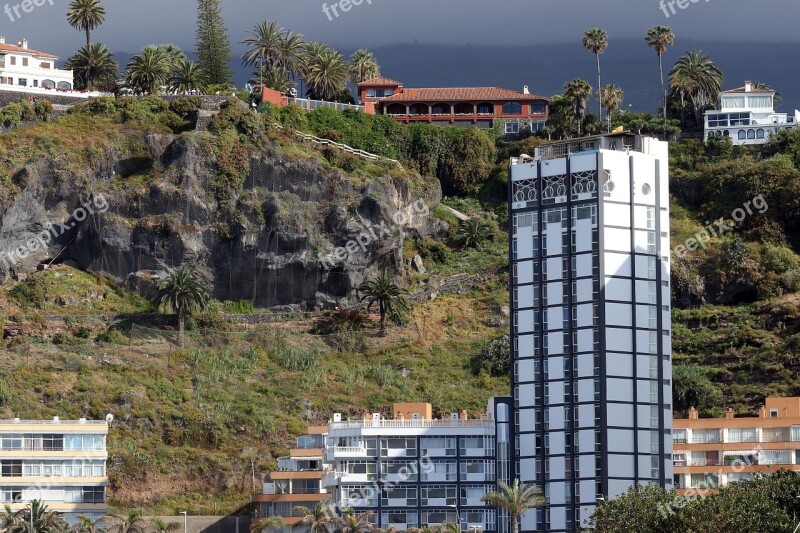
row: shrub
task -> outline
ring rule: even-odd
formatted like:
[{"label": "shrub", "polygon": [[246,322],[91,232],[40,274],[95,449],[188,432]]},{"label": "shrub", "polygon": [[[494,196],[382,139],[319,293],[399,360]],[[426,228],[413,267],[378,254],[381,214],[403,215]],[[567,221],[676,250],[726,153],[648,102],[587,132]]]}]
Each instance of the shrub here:
[{"label": "shrub", "polygon": [[271,356],[285,368],[289,370],[298,371],[306,371],[318,368],[321,356],[321,352],[317,350],[311,349],[296,348],[279,345],[273,349]]},{"label": "shrub", "polygon": [[77,340],[70,335],[70,334],[62,332],[58,332],[53,336],[52,341],[53,345],[64,346],[73,345],[77,344]]},{"label": "shrub", "polygon": [[195,96],[188,97],[182,97],[171,101],[169,105],[169,109],[176,114],[185,118],[191,113],[196,112],[202,108],[202,98]]},{"label": "shrub", "polygon": [[125,344],[128,342],[119,330],[111,328],[109,328],[105,331],[97,335],[96,340],[97,342],[109,344],[116,344],[120,345]]},{"label": "shrub", "polygon": [[7,383],[4,379],[0,378],[0,406],[4,406],[9,403],[12,397],[11,389]]},{"label": "shrub", "polygon": [[391,367],[383,365],[378,365],[370,368],[369,372],[370,378],[374,380],[380,387],[386,387],[395,384],[398,378],[398,373]]},{"label": "shrub", "polygon": [[22,105],[17,103],[10,103],[2,108],[0,111],[0,121],[5,127],[19,126],[21,123],[24,111]]},{"label": "shrub", "polygon": [[106,115],[115,113],[117,110],[117,104],[115,98],[107,96],[90,99],[86,106],[86,110],[92,113],[97,114]]},{"label": "shrub", "polygon": [[781,276],[781,282],[787,292],[791,292],[791,293],[800,291],[800,269],[791,269],[784,272]]},{"label": "shrub", "polygon": [[236,314],[247,314],[254,313],[256,310],[251,300],[241,300],[237,301],[226,301],[223,304],[225,313]]},{"label": "shrub", "polygon": [[42,273],[38,273],[31,276],[21,283],[13,287],[8,293],[17,304],[23,307],[27,307],[31,306],[40,309],[44,307],[47,301],[48,292],[47,281],[46,277]]},{"label": "shrub", "polygon": [[358,331],[363,329],[369,325],[370,321],[368,313],[361,309],[339,309],[331,315],[327,317],[320,318],[316,323],[312,329],[312,333],[320,335],[326,335],[351,331]]},{"label": "shrub", "polygon": [[781,277],[773,272],[768,272],[756,283],[756,292],[759,300],[766,300],[782,296],[784,292]]},{"label": "shrub", "polygon": [[796,254],[788,248],[780,246],[776,246],[771,244],[766,244],[762,252],[761,264],[766,271],[782,274],[789,270],[800,268],[800,260]]},{"label": "shrub", "polygon": [[419,238],[414,240],[414,246],[424,260],[430,260],[436,263],[443,264],[447,262],[450,253],[448,249],[444,244],[429,238]]},{"label": "shrub", "polygon": [[49,100],[45,99],[40,99],[35,102],[34,106],[34,110],[35,114],[39,120],[44,122],[48,121],[53,110],[53,105]]},{"label": "shrub", "polygon": [[217,331],[226,331],[232,328],[225,318],[225,310],[223,304],[217,300],[213,300],[208,303],[205,309],[192,315],[194,325],[196,329]]},{"label": "shrub", "polygon": [[30,121],[35,120],[36,116],[33,103],[26,99],[22,99],[19,103],[22,109],[22,121]]},{"label": "shrub", "polygon": [[91,336],[91,330],[86,327],[82,326],[78,328],[78,329],[75,333],[75,337],[76,337],[80,339],[89,339]]},{"label": "shrub", "polygon": [[482,351],[478,359],[473,359],[473,371],[477,376],[482,372],[497,376],[505,376],[509,374],[510,370],[510,342],[508,334],[501,337],[490,342]]},{"label": "shrub", "polygon": [[179,133],[185,130],[189,125],[187,121],[186,121],[177,114],[171,111],[167,111],[158,115],[158,122],[171,129],[175,133]]}]

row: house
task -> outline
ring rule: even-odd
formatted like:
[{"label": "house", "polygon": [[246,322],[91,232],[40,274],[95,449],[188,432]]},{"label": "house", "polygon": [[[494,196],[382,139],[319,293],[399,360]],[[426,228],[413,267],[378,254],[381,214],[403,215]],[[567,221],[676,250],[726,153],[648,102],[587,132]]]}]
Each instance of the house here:
[{"label": "house", "polygon": [[750,479],[755,473],[768,473],[783,469],[800,471],[800,397],[767,397],[757,416],[735,418],[732,409],[727,410],[724,418],[700,418],[696,409],[690,408],[688,418],[674,419],[673,435],[674,486],[680,494],[692,494],[703,493],[736,481]]},{"label": "house", "polygon": [[776,112],[774,107],[776,92],[770,89],[758,88],[750,81],[746,81],[743,87],[722,92],[718,98],[717,109],[705,111],[705,120],[704,141],[712,135],[729,137],[734,145],[760,145],[766,143],[770,136],[784,129],[796,128],[800,122],[800,111],[796,110],[793,116]]},{"label": "house", "polygon": [[548,499],[548,506],[523,515],[521,532],[571,532],[585,528],[599,501],[614,498],[639,484],[655,484],[668,490],[672,488],[671,387],[670,265],[668,159],[668,142],[623,132],[541,145],[534,154],[512,159],[509,176],[511,320],[511,368],[517,435],[518,479],[540,487]]},{"label": "house", "polygon": [[106,466],[108,455],[106,441],[109,426],[106,421],[96,421],[84,419],[69,421],[55,417],[51,420],[0,420],[0,505],[9,505],[12,511],[22,510],[33,500],[40,500],[52,511],[59,513],[69,524],[74,525],[81,515],[94,520],[102,518],[108,511],[105,492],[108,481]]},{"label": "house", "polygon": [[23,39],[16,45],[7,44],[5,37],[0,36],[0,89],[6,90],[8,85],[16,88],[72,91],[73,87],[73,74],[71,70],[64,70],[56,68],[55,61],[59,58],[54,55],[30,49],[28,39]]},{"label": "house", "polygon": [[529,93],[527,85],[521,92],[496,87],[406,88],[402,82],[380,77],[360,82],[357,87],[361,103],[368,106],[374,105],[376,114],[384,114],[404,123],[426,122],[437,125],[490,128],[497,123],[501,123],[505,134],[517,134],[525,130],[538,131],[543,128],[548,115],[549,99]]}]

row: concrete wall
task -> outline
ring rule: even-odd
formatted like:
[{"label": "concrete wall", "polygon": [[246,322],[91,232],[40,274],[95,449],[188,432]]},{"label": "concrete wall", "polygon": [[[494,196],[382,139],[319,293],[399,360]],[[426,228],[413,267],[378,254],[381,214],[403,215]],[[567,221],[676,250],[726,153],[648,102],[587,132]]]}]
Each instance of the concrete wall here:
[{"label": "concrete wall", "polygon": [[[186,521],[187,529],[187,533],[249,533],[250,523],[250,517],[246,516],[188,516]],[[167,524],[174,522],[183,526],[184,522],[183,514],[176,516],[157,516]],[[149,516],[143,518],[145,523],[149,524],[153,517]],[[180,533],[184,528],[175,530]],[[148,528],[147,531],[153,530]]]},{"label": "concrete wall", "polygon": [[17,91],[6,91],[0,88],[0,107],[13,102],[18,102],[23,99],[27,100],[29,96],[35,96],[39,99],[45,99],[50,101],[54,104],[69,105],[82,102],[86,102],[87,98],[67,96],[54,91],[50,94],[32,93]]}]

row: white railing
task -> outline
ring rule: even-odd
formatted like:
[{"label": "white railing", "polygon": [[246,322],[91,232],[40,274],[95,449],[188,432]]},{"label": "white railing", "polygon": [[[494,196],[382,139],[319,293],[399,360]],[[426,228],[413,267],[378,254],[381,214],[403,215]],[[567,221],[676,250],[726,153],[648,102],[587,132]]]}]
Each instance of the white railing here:
[{"label": "white railing", "polygon": [[364,112],[366,107],[360,105],[326,101],[315,100],[302,98],[294,98],[290,97],[286,99],[288,104],[294,104],[304,109],[311,110],[326,107],[341,110],[351,109]]},{"label": "white railing", "polygon": [[494,428],[495,422],[492,420],[481,420],[477,419],[467,420],[427,420],[423,419],[397,420],[385,420],[371,420],[332,422],[329,425],[330,430],[353,429],[378,428],[395,428],[399,429],[406,428]]},{"label": "white railing", "polygon": [[0,420],[0,425],[53,425],[68,424],[91,425],[107,425],[107,421],[95,420],[28,420],[13,419],[9,420]]}]

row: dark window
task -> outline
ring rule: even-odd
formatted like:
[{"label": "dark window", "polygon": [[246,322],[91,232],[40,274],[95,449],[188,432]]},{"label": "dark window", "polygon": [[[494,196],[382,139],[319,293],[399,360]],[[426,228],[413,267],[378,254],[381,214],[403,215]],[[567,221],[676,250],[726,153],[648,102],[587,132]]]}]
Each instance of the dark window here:
[{"label": "dark window", "polygon": [[547,104],[542,102],[543,103],[533,103],[530,105],[530,109],[532,114],[546,114],[547,112]]},{"label": "dark window", "polygon": [[765,137],[765,133],[764,129],[758,129],[756,133],[756,137],[759,139],[764,139]]},{"label": "dark window", "polygon": [[738,139],[741,140],[746,140],[746,132],[743,130],[739,130],[738,135]]},{"label": "dark window", "polygon": [[42,438],[43,442],[43,451],[64,451],[64,436],[59,434],[44,434]]},{"label": "dark window", "polygon": [[516,102],[508,102],[503,105],[503,113],[507,115],[517,115],[522,113],[522,107],[520,103]]},{"label": "dark window", "polygon": [[755,136],[755,131],[751,129],[747,131],[747,138],[750,139],[755,139],[756,135]]},{"label": "dark window", "polygon": [[23,78],[19,78],[18,81],[18,85],[21,86],[27,86],[27,79]]},{"label": "dark window", "polygon": [[83,491],[82,500],[83,503],[104,503],[104,498],[105,494],[104,487],[83,487]]},{"label": "dark window", "polygon": [[4,460],[0,465],[0,476],[5,477],[22,477],[22,460]]}]

